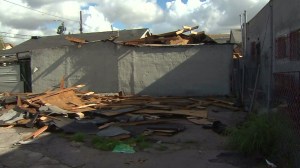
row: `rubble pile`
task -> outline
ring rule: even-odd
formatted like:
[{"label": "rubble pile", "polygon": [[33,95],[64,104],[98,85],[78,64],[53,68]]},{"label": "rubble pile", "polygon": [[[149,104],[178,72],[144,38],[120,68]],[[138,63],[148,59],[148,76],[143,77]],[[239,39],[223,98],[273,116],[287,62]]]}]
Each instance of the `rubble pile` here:
[{"label": "rubble pile", "polygon": [[122,92],[107,94],[99,94],[87,91],[79,91],[84,85],[79,85],[75,87],[65,88],[61,85],[60,89],[37,94],[33,93],[7,94],[3,94],[1,99],[0,124],[3,127],[14,127],[18,126],[31,128],[34,127],[40,128],[22,140],[28,140],[37,137],[45,131],[62,131],[66,133],[78,133],[93,134],[98,136],[119,139],[123,139],[140,135],[155,135],[170,136],[185,130],[184,125],[180,124],[179,120],[187,120],[195,124],[202,125],[206,128],[212,128],[222,125],[219,121],[215,121],[211,118],[209,118],[207,108],[209,106],[216,106],[239,112],[239,109],[231,102],[213,98],[201,98],[175,97],[154,97],[148,96],[126,95]]}]

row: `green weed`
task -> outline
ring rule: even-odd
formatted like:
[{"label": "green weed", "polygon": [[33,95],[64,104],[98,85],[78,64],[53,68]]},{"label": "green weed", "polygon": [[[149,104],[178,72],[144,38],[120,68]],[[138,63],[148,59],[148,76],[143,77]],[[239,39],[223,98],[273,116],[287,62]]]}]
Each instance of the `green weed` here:
[{"label": "green weed", "polygon": [[87,136],[83,133],[75,133],[75,134],[71,136],[71,140],[73,141],[80,142],[84,142],[84,141],[86,137]]},{"label": "green weed", "polygon": [[239,151],[245,154],[251,155],[255,154],[259,154],[267,158],[271,158],[271,160],[276,160],[279,162],[291,163],[293,159],[294,149],[296,145],[296,137],[293,131],[290,120],[283,115],[278,113],[270,113],[272,114],[251,115],[247,121],[241,126],[237,128],[232,128],[228,130],[229,135],[230,135],[228,143],[231,148]]}]

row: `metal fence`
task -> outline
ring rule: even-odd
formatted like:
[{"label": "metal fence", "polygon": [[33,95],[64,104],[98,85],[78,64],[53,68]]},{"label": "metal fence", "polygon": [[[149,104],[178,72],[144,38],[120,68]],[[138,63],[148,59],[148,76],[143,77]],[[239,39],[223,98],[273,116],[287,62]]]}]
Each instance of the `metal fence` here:
[{"label": "metal fence", "polygon": [[[300,160],[299,162],[300,154],[300,140],[299,142],[300,136],[300,71],[298,72],[276,73],[275,72],[274,76],[274,83],[273,106],[279,113],[283,114],[282,116],[287,118],[288,124],[283,120],[282,124],[288,125],[292,130],[287,130],[282,137],[285,142],[286,146],[285,146],[284,150],[289,150],[290,153],[293,160],[294,167],[300,167]],[[291,136],[293,141],[291,143]]]},{"label": "metal fence", "polygon": [[291,120],[295,129],[296,133],[300,135],[300,72],[290,72],[288,73],[275,73],[274,76],[274,102],[273,106],[278,108],[281,112],[285,113]]}]

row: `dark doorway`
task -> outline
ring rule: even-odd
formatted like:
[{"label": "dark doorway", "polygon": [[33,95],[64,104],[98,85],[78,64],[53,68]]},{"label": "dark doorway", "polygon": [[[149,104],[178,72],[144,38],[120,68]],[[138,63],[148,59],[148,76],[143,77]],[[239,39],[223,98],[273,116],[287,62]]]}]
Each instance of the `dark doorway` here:
[{"label": "dark doorway", "polygon": [[20,67],[20,71],[21,79],[24,83],[24,92],[32,92],[31,73],[31,69],[30,58],[26,58],[28,59],[20,59],[19,61]]}]

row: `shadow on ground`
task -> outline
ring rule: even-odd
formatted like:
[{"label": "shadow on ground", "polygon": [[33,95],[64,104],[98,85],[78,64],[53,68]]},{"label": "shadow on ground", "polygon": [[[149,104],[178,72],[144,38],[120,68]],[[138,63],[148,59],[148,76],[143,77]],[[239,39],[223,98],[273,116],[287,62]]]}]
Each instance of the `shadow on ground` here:
[{"label": "shadow on ground", "polygon": [[[242,168],[253,167],[257,167],[257,161],[243,156],[232,151],[226,150],[226,137],[218,134],[209,129],[203,129],[201,126],[193,124],[183,119],[176,122],[185,126],[186,130],[170,137],[156,136],[150,138],[156,140],[152,147],[141,150],[133,154],[128,154],[114,153],[110,151],[105,151],[97,150],[87,143],[81,143],[72,141],[68,138],[64,138],[61,134],[46,132],[40,137],[28,144],[18,145],[12,145],[23,137],[35,130],[26,128],[1,128],[0,153],[0,168],[9,167],[24,168],[31,167],[35,167],[39,168],[44,167],[99,167],[108,168],[137,167],[150,168],[154,167],[169,168],[180,168],[184,167],[195,168],[203,167],[208,168],[233,168],[238,167]],[[241,112],[232,112],[219,109],[210,110],[209,117],[217,119],[230,126],[234,125],[245,117],[245,113]]]}]

